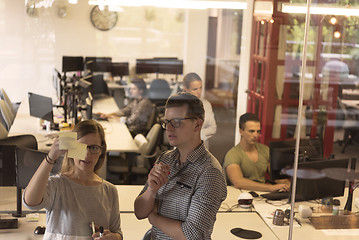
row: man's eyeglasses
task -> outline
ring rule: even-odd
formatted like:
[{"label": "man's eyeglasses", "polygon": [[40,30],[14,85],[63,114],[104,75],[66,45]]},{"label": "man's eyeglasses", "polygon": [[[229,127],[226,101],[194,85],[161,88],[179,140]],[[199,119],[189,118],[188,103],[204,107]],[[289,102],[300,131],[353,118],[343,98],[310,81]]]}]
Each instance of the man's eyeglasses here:
[{"label": "man's eyeglasses", "polygon": [[166,120],[166,119],[162,121],[161,125],[163,129],[167,129],[166,128],[169,123],[173,128],[179,128],[181,124],[182,121],[188,119],[197,119],[194,117],[189,117],[185,118],[174,118],[170,120]]},{"label": "man's eyeglasses", "polygon": [[102,148],[101,146],[97,145],[89,145],[88,147],[87,145],[87,149],[91,152],[89,153],[96,154],[97,154],[101,152]]}]

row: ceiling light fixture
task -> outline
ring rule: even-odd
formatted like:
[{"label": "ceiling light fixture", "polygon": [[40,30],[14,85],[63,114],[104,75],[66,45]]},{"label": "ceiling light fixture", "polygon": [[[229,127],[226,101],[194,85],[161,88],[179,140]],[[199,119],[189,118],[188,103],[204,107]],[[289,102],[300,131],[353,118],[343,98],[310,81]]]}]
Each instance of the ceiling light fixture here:
[{"label": "ceiling light fixture", "polygon": [[[359,16],[359,8],[353,8],[346,6],[344,7],[314,6],[310,8],[310,14],[329,15],[334,15],[339,16],[337,15],[344,16]],[[305,14],[307,9],[307,7],[302,5],[282,4],[282,12],[289,13],[294,13]]]},{"label": "ceiling light fixture", "polygon": [[127,6],[136,7],[143,6],[143,7],[147,6],[163,8],[174,8],[195,9],[212,9],[210,8],[217,9],[246,9],[247,7],[246,2],[230,1],[202,1],[180,0],[170,0],[172,1],[166,0],[120,0],[122,1],[114,0],[89,0],[89,5],[101,5],[99,4],[111,6],[111,5],[118,6],[122,6],[120,7]]}]

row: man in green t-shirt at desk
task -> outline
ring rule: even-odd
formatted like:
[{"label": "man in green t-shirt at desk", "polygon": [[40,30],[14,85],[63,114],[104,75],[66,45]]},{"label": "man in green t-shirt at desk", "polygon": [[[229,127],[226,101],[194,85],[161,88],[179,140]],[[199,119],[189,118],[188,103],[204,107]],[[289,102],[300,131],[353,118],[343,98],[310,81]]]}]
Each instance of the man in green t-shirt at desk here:
[{"label": "man in green t-shirt at desk", "polygon": [[259,118],[255,114],[249,113],[245,113],[240,117],[239,124],[241,138],[240,143],[229,150],[226,155],[224,160],[223,167],[228,179],[233,186],[237,188],[249,190],[272,192],[277,190],[282,191],[288,191],[290,187],[288,179],[280,180],[274,184],[265,183],[265,174],[269,166],[269,148],[265,145],[261,144],[257,142],[261,131],[261,126]]}]

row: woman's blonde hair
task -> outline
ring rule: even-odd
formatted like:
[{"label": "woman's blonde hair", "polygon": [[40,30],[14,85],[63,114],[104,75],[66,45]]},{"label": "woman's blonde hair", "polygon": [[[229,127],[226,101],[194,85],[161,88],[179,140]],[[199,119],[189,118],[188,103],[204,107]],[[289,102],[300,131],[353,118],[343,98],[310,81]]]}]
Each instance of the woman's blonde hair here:
[{"label": "woman's blonde hair", "polygon": [[[100,169],[104,162],[107,147],[105,139],[105,134],[102,126],[97,121],[93,120],[84,120],[75,125],[73,132],[77,132],[77,140],[89,134],[96,134],[100,137],[101,141],[101,147],[102,147],[100,156],[98,161],[94,168],[95,173],[98,169]],[[69,158],[65,155],[62,165],[60,172],[60,173],[65,174],[63,173],[72,174],[74,171],[74,162],[73,158]]]}]

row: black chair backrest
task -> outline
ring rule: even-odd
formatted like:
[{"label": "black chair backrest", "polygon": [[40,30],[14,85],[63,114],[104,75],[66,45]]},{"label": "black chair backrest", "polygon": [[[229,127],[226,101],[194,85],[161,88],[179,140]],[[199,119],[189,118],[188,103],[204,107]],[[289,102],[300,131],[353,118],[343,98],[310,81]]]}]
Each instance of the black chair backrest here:
[{"label": "black chair backrest", "polygon": [[171,89],[169,83],[164,79],[154,79],[150,84],[150,86],[148,90],[148,98],[154,103],[158,106],[159,105],[163,105],[165,104],[167,99],[170,95],[172,90]]},{"label": "black chair backrest", "polygon": [[95,97],[99,95],[109,95],[109,92],[107,84],[104,80],[102,74],[98,75],[94,75],[92,81],[93,94],[94,96]]},{"label": "black chair backrest", "polygon": [[19,147],[32,149],[37,150],[38,148],[37,140],[36,139],[33,135],[27,134],[23,135],[21,135],[8,137],[0,140],[0,146],[3,145],[11,145]]}]

